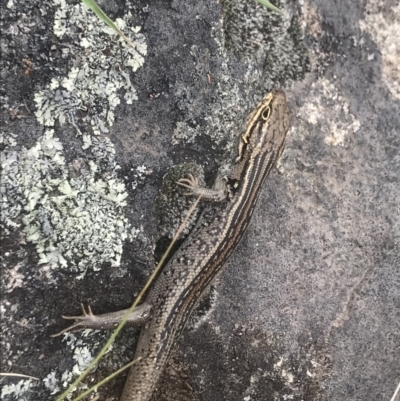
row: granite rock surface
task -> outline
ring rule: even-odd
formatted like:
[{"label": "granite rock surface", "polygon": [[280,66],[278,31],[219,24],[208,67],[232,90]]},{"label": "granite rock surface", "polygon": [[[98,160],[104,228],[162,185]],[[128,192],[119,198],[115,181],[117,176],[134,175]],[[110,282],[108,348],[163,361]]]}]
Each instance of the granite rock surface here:
[{"label": "granite rock surface", "polygon": [[[325,0],[279,1],[283,15],[270,12],[252,0],[129,2],[99,3],[136,44],[130,49],[78,2],[55,0],[19,2],[12,0],[1,3],[1,83],[2,149],[1,355],[2,371],[30,375],[39,379],[2,378],[1,400],[54,400],[90,362],[108,334],[88,331],[51,339],[52,334],[66,327],[61,314],[79,315],[79,303],[90,304],[96,314],[127,308],[141,289],[166,243],[158,224],[156,197],[166,171],[173,165],[194,162],[204,168],[206,181],[210,184],[220,163],[230,154],[248,113],[269,89],[280,86],[287,94],[292,120],[284,154],[267,181],[249,229],[174,351],[153,401],[181,401],[391,401],[400,380],[400,90],[399,3],[394,0],[335,2]],[[85,384],[90,385],[132,359],[139,329],[127,328]],[[122,376],[99,390],[100,399],[117,400],[125,380]]]}]

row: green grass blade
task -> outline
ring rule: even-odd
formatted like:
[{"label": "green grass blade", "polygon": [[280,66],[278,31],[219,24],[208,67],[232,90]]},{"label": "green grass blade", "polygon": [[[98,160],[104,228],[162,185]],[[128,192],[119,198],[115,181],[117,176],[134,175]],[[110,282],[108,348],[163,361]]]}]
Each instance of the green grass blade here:
[{"label": "green grass blade", "polygon": [[79,401],[88,395],[95,391],[100,387],[121,373],[139,360],[140,360],[141,357],[129,363],[118,370],[111,374],[101,381],[92,387],[82,393],[77,397],[72,401]]},{"label": "green grass blade", "polygon": [[94,0],[82,0],[83,3],[89,8],[103,21],[110,27],[118,33],[131,47],[135,48],[134,44],[118,27],[106,14],[98,5]]},{"label": "green grass blade", "polygon": [[282,13],[282,11],[278,8],[272,4],[267,0],[255,0],[264,6],[275,12],[283,14]]},{"label": "green grass blade", "polygon": [[104,12],[97,4],[94,0],[82,0],[83,3],[89,8],[101,19],[110,27],[116,31],[118,33],[119,33],[119,29],[113,22]]}]

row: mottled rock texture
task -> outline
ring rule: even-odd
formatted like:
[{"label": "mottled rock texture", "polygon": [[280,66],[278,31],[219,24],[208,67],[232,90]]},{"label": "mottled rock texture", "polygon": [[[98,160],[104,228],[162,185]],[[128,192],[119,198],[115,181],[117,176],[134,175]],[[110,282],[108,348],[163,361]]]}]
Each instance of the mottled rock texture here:
[{"label": "mottled rock texture", "polygon": [[[176,164],[193,161],[204,167],[206,180],[211,182],[217,167],[230,151],[247,115],[264,93],[275,86],[285,88],[293,120],[284,154],[266,184],[248,231],[198,314],[205,316],[185,331],[154,397],[154,401],[303,401],[390,401],[400,380],[400,94],[399,3],[394,0],[338,2],[327,0],[279,1],[283,15],[273,14],[252,0],[125,1],[101,3],[112,19],[126,21],[125,31],[140,44],[139,54],[128,53],[116,37],[98,30],[88,17],[80,18],[76,2],[30,0],[24,3],[13,0],[1,3],[1,108],[4,158],[2,164],[3,213],[1,267],[2,371],[27,374],[41,379],[32,382],[3,378],[1,400],[52,400],[86,366],[107,335],[103,333],[79,334],[62,339],[48,337],[66,326],[60,314],[79,314],[79,303],[90,304],[96,314],[127,308],[143,285],[166,241],[159,235],[155,199],[167,169]],[[85,251],[73,243],[75,237],[60,239],[69,223],[68,214],[58,219],[48,207],[49,200],[71,195],[67,186],[77,192],[79,178],[84,181],[72,202],[85,216],[93,241]],[[127,328],[86,383],[91,384],[131,360],[139,330]],[[20,163],[28,152],[42,160],[33,187]],[[124,382],[124,376],[99,389],[100,399],[117,400]],[[45,88],[57,106],[38,100]],[[93,195],[102,198],[101,213],[93,209]],[[123,249],[113,239],[117,228],[123,233]],[[37,232],[27,228],[32,222],[32,209],[37,217]],[[106,238],[104,255],[93,248]],[[49,138],[48,129],[62,146],[58,150]],[[48,154],[37,149],[47,139]],[[48,111],[49,127],[40,110]]]}]

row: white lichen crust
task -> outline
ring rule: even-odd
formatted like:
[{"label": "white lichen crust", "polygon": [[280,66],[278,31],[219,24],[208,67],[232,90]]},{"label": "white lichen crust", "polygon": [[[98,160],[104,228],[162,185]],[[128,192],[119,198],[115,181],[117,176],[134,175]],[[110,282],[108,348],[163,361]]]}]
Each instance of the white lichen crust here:
[{"label": "white lichen crust", "polygon": [[35,115],[40,124],[50,127],[57,123],[71,123],[80,135],[83,130],[83,157],[74,159],[67,167],[62,151],[63,146],[52,130],[47,130],[32,148],[19,151],[12,149],[17,145],[13,136],[2,139],[5,150],[1,157],[3,179],[1,183],[2,205],[1,226],[3,230],[2,235],[9,235],[12,229],[22,226],[25,239],[35,244],[39,257],[39,263],[67,268],[83,274],[87,268],[98,269],[103,262],[119,265],[124,241],[128,236],[128,224],[123,212],[127,195],[124,184],[117,176],[118,166],[115,161],[114,148],[109,139],[97,135],[108,132],[108,127],[113,126],[115,109],[122,94],[128,105],[138,98],[136,92],[130,81],[129,75],[143,65],[147,49],[144,35],[139,33],[140,27],[130,27],[132,16],[129,12],[115,22],[134,43],[134,47],[130,46],[81,2],[72,4],[62,0],[54,0],[55,12],[53,30],[60,42],[50,50],[60,50],[67,67],[63,69],[55,68],[60,74],[52,78],[48,85],[34,95],[37,108]]},{"label": "white lichen crust", "polygon": [[[73,356],[74,364],[71,370],[66,370],[61,373],[57,371],[51,371],[42,381],[45,387],[49,390],[51,395],[56,394],[65,389],[70,384],[74,377],[78,376],[89,366],[98,350],[101,346],[101,341],[105,339],[106,335],[104,335],[104,339],[100,337],[96,331],[90,330],[84,330],[80,336],[78,337],[71,333],[65,333],[62,340],[69,349],[74,352]],[[87,384],[81,382],[78,386],[79,391],[88,389]],[[71,392],[73,393],[78,392],[76,388]],[[71,399],[71,394],[66,398]]]},{"label": "white lichen crust", "polygon": [[126,204],[125,199],[128,195],[125,189],[125,185],[117,176],[118,167],[114,158],[114,149],[108,138],[93,137],[87,147],[91,154],[88,162],[82,159],[76,159],[67,166],[62,152],[63,146],[55,136],[53,130],[48,130],[30,150],[24,148],[18,153],[9,145],[3,153],[1,159],[3,179],[1,183],[2,203],[2,227],[9,232],[9,227],[18,227],[22,224],[26,239],[34,243],[40,258],[39,263],[47,263],[54,267],[68,267],[77,272],[85,272],[87,268],[97,269],[103,262],[109,262],[113,265],[119,265],[124,241],[128,236],[128,223],[121,210]]},{"label": "white lichen crust", "polygon": [[[140,27],[129,27],[129,23],[132,17],[131,13],[126,13],[123,18],[118,18],[115,22],[130,38],[134,44],[134,48],[128,45],[115,31],[110,28],[82,3],[70,4],[63,0],[54,0],[56,11],[54,21],[54,34],[60,38],[60,46],[67,65],[71,67],[66,76],[53,77],[47,87],[35,94],[35,100],[37,107],[36,116],[38,121],[45,126],[53,126],[57,120],[60,124],[68,122],[74,125],[80,134],[78,119],[90,125],[95,134],[108,132],[108,126],[113,126],[115,109],[120,102],[120,92],[123,92],[125,101],[130,104],[137,99],[136,91],[129,78],[129,73],[134,72],[143,65],[147,49],[144,35],[139,33]],[[58,46],[53,46],[55,51]]]},{"label": "white lichen crust", "polygon": [[7,384],[2,386],[0,395],[1,399],[2,399],[8,395],[11,395],[15,397],[20,401],[24,401],[28,399],[24,397],[28,397],[29,392],[30,388],[34,385],[34,381],[30,379],[27,380],[21,380],[16,383]]}]

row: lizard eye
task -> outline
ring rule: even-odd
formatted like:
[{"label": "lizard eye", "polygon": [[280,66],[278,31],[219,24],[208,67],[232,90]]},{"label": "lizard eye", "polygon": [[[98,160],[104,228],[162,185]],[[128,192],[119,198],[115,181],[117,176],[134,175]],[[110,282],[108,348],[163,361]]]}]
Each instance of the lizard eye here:
[{"label": "lizard eye", "polygon": [[267,121],[269,119],[271,112],[271,111],[270,107],[266,107],[268,108],[265,108],[261,114],[262,119],[265,121]]}]

